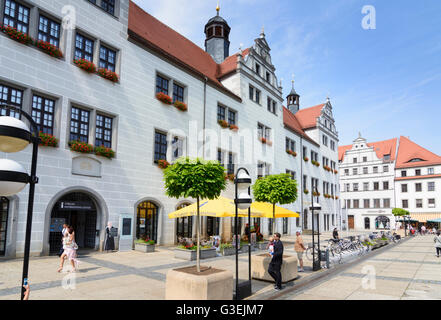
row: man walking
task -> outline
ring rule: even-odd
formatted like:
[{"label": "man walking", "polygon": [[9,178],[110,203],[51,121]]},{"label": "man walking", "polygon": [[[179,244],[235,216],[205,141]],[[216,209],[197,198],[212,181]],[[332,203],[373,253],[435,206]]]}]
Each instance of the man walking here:
[{"label": "man walking", "polygon": [[283,260],[283,244],[280,239],[281,237],[280,233],[275,233],[274,236],[274,253],[271,261],[269,265],[268,272],[275,281],[275,290],[281,290],[282,288],[282,283],[281,268]]},{"label": "man walking", "polygon": [[436,252],[437,257],[440,257],[441,249],[441,232],[439,231],[437,231],[437,232],[434,239],[435,244]]},{"label": "man walking", "polygon": [[296,241],[294,247],[295,250],[297,254],[297,258],[299,262],[300,266],[298,270],[298,272],[304,272],[303,265],[303,256],[305,249],[306,251],[303,240],[301,236],[301,232],[297,230],[296,235]]}]

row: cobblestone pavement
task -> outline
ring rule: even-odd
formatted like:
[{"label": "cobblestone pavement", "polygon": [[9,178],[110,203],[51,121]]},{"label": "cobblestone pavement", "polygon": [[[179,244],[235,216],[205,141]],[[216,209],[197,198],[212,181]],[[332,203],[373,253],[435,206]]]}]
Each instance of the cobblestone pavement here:
[{"label": "cobblestone pavement", "polygon": [[[55,299],[80,300],[97,299],[132,300],[162,300],[165,296],[165,283],[167,271],[173,268],[189,266],[196,263],[174,258],[172,247],[159,247],[155,253],[143,253],[135,251],[127,252],[102,253],[94,252],[79,256],[80,264],[80,269],[78,273],[69,273],[70,267],[67,262],[62,273],[56,273],[60,260],[57,256],[31,258],[30,263],[29,276],[31,287],[30,299],[34,300],[39,299],[46,300]],[[19,299],[23,259],[0,261],[0,300]],[[228,270],[235,272],[235,256],[228,256],[202,260],[200,264]],[[248,254],[241,254],[239,260],[239,277],[244,280],[248,278]],[[267,290],[273,290],[273,284],[261,281],[253,280],[252,286],[255,293]],[[305,266],[307,270],[301,277],[306,277],[312,273],[310,263],[306,261]],[[286,254],[294,255],[293,245],[287,243]],[[252,254],[260,254],[265,251],[257,251]],[[75,281],[71,281],[73,276]]]},{"label": "cobblestone pavement", "polygon": [[433,236],[418,236],[401,243],[394,247],[354,265],[350,268],[334,275],[326,278],[321,281],[302,288],[296,291],[290,292],[285,295],[279,296],[279,299],[288,300],[398,300],[412,300],[419,299],[428,300],[441,299],[441,258],[436,257],[433,240]]}]

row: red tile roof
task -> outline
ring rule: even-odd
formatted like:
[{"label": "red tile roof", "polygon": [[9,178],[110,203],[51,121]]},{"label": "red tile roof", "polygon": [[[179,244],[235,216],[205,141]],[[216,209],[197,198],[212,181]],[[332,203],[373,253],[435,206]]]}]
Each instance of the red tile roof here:
[{"label": "red tile roof", "polygon": [[[232,55],[225,59],[222,63],[218,65],[218,70],[217,77],[220,78],[232,72],[233,72],[237,69],[237,65],[238,53]],[[249,54],[250,48],[246,48],[248,49],[243,50],[242,55],[244,57]]]},{"label": "red tile roof", "polygon": [[[396,154],[397,138],[393,138],[393,139],[386,140],[372,143],[367,143],[368,148],[369,147],[373,147],[376,154],[379,159],[383,159],[385,155],[390,155],[390,158],[392,161],[395,160]],[[348,150],[352,149],[352,145],[348,145],[344,146],[340,146],[339,149],[339,161],[343,161],[344,160],[345,152]]]},{"label": "red tile roof", "polygon": [[165,56],[178,62],[201,76],[205,76],[215,85],[221,88],[225,91],[239,99],[241,98],[235,95],[221,84],[218,80],[218,72],[219,66],[208,53],[192,42],[180,34],[158,20],[146,12],[132,1],[130,1],[129,12],[129,21],[128,26],[129,32],[129,37],[136,41],[148,46]]},{"label": "red tile roof", "polygon": [[[396,168],[408,168],[424,166],[437,165],[441,165],[441,157],[433,153],[417,144],[413,142],[409,139],[401,135],[400,140],[396,165]],[[414,159],[420,159],[423,161],[409,162]]]},{"label": "red tile roof", "polygon": [[283,107],[283,117],[284,125],[298,134],[302,137],[318,146],[318,144],[304,132],[296,116],[297,114],[295,115],[285,107]]},{"label": "red tile roof", "polygon": [[299,110],[295,115],[297,119],[303,130],[304,130],[316,127],[317,123],[317,118],[320,117],[321,113],[322,110],[325,105],[326,104],[321,104],[319,105]]}]

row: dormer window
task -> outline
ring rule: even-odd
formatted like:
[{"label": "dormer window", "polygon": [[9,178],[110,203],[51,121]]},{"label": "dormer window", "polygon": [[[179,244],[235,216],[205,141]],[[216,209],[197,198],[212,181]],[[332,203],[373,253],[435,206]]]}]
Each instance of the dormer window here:
[{"label": "dormer window", "polygon": [[384,155],[384,161],[389,161],[390,159],[390,154],[386,155]]},{"label": "dormer window", "polygon": [[266,72],[266,81],[269,83],[271,80],[271,76],[269,72]]},{"label": "dormer window", "polygon": [[420,158],[415,158],[407,162],[419,162],[426,161]]},{"label": "dormer window", "polygon": [[258,64],[256,64],[255,68],[256,66],[256,72],[259,76],[260,74],[260,65]]}]

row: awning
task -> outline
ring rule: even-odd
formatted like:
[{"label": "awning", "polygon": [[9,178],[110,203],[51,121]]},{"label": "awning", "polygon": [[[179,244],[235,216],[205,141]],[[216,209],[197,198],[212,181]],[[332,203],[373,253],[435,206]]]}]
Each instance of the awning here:
[{"label": "awning", "polygon": [[421,223],[425,223],[429,220],[433,220],[441,218],[441,212],[437,213],[410,213],[411,219],[414,220],[415,220]]}]

